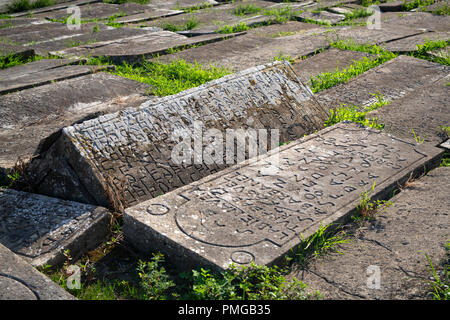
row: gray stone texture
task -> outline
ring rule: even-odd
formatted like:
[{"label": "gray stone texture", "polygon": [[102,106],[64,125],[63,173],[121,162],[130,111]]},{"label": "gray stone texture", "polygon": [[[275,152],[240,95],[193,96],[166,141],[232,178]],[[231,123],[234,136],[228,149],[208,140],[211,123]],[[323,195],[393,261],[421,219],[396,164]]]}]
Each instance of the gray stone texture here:
[{"label": "gray stone texture", "polygon": [[144,94],[150,89],[148,85],[106,73],[100,72],[20,91],[0,96],[0,175],[12,170],[18,160],[26,160],[34,156],[39,156],[42,152],[46,151],[56,138],[62,128],[81,121],[128,107],[137,106],[149,98]]},{"label": "gray stone texture", "polygon": [[0,243],[0,300],[74,300],[75,298],[48,278],[5,247]]},{"label": "gray stone texture", "polygon": [[80,65],[79,61],[72,59],[43,59],[45,60],[40,60],[0,70],[0,94],[4,94],[29,88],[31,88],[54,82],[78,77],[106,69],[104,66],[98,66]]},{"label": "gray stone texture", "polygon": [[440,126],[450,126],[450,87],[447,85],[450,81],[450,75],[439,80],[417,89],[411,92],[400,99],[389,104],[368,114],[368,118],[377,118],[378,121],[385,124],[385,130],[397,137],[408,139],[414,139],[413,129],[419,140],[424,139],[422,143],[429,143],[435,145],[442,143],[447,137],[445,133],[440,128]]},{"label": "gray stone texture", "polygon": [[440,79],[448,75],[450,68],[446,66],[407,56],[399,56],[358,76],[351,79],[346,83],[343,83],[329,89],[319,92],[316,96],[317,100],[327,109],[336,108],[343,104],[348,106],[354,105],[359,108],[372,104],[378,100],[374,95],[380,93],[388,101],[392,101],[400,98],[411,92]]},{"label": "gray stone texture", "polygon": [[0,243],[7,247],[25,260],[35,266],[49,265],[60,265],[65,261],[64,250],[70,250],[71,257],[75,259],[95,248],[105,239],[109,232],[109,222],[111,218],[108,210],[103,208],[19,191],[0,189],[0,225],[2,229],[0,236]]},{"label": "gray stone texture", "polygon": [[342,221],[359,205],[361,193],[374,187],[373,197],[384,198],[416,171],[420,172],[424,166],[432,168],[438,165],[443,150],[427,145],[415,145],[373,129],[365,128],[353,123],[340,123],[274,150],[256,160],[252,159],[156,198],[141,203],[125,210],[124,223],[124,236],[137,248],[145,252],[158,251],[165,253],[167,258],[174,260],[179,268],[194,268],[207,265],[217,269],[226,269],[231,262],[240,265],[247,265],[252,262],[263,265],[281,262],[284,255],[297,247],[302,240],[301,235],[306,238],[316,232],[319,226]]},{"label": "gray stone texture", "polygon": [[[442,167],[433,170],[423,177],[410,183],[408,187],[392,198],[393,205],[378,213],[373,220],[354,226],[354,230],[346,231],[351,235],[349,242],[338,247],[341,254],[332,252],[311,262],[307,269],[291,273],[309,285],[312,291],[319,290],[325,300],[356,299],[409,300],[416,299],[423,300],[428,298],[427,293],[431,291],[429,281],[431,276],[430,269],[425,254],[429,256],[433,265],[442,276],[443,264],[447,259],[445,246],[448,241],[449,219],[449,203],[448,191],[450,187],[450,168]],[[380,273],[380,285],[379,289],[366,285],[374,283],[369,277],[374,274],[368,271],[368,266],[378,266]]]},{"label": "gray stone texture", "polygon": [[[226,129],[278,129],[281,142],[289,141],[320,129],[328,115],[315,101],[310,90],[301,83],[288,63],[277,62],[230,75],[175,95],[144,103],[138,108],[130,108],[65,128],[62,135],[43,159],[37,160],[31,169],[38,180],[47,177],[39,183],[49,186],[60,185],[60,181],[70,181],[66,187],[44,189],[46,194],[83,202],[102,204],[107,206],[110,200],[105,197],[105,191],[110,189],[125,196],[127,206],[154,197],[218,171],[226,164],[177,164],[170,153],[177,144],[176,135],[191,136],[195,121],[201,121],[204,131],[214,128],[224,133]],[[61,171],[73,170],[77,179],[61,178],[61,173],[54,168],[67,162],[70,166],[62,166]],[[39,185],[38,192],[45,192]],[[205,139],[201,145],[209,144]],[[69,186],[75,183],[76,189]],[[80,189],[87,192],[80,194]]]}]

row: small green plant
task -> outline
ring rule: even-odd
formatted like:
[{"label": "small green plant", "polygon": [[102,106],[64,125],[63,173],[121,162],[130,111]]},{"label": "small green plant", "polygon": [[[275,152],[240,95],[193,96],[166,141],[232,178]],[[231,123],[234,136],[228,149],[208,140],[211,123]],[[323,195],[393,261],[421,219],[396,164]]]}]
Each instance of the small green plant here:
[{"label": "small green plant", "polygon": [[295,58],[289,55],[285,55],[282,51],[279,51],[279,54],[273,58],[273,61],[281,61],[285,60],[292,64],[295,62]]},{"label": "small green plant", "polygon": [[340,71],[338,66],[334,72],[325,72],[311,78],[310,83],[312,91],[316,93],[334,86],[341,83],[347,82],[352,78],[363,73],[396,57],[394,53],[385,50],[375,45],[356,45],[352,42],[337,41],[339,42],[333,42],[329,45],[344,50],[352,50],[366,52],[377,55],[377,58],[371,58],[365,57],[361,60],[354,61],[348,68],[341,70]]},{"label": "small green plant", "polygon": [[140,285],[143,291],[143,298],[147,300],[165,300],[172,296],[173,296],[173,292],[170,292],[172,288],[176,286],[174,282],[170,279],[166,272],[165,268],[161,266],[162,262],[164,261],[164,257],[161,253],[153,254],[151,261],[147,262],[139,261],[137,269],[140,280]]},{"label": "small green plant", "polygon": [[271,16],[273,21],[277,23],[284,23],[294,18],[292,17],[303,12],[303,10],[294,10],[291,5],[290,5],[279,8],[265,9],[263,9],[263,15]]},{"label": "small green plant", "polygon": [[[430,294],[433,300],[450,300],[450,265],[448,262],[444,263],[444,269],[441,277],[436,270],[431,261],[431,260],[427,254],[425,254],[428,264],[429,272],[434,280],[429,281],[430,286],[431,290]],[[446,246],[447,256],[449,256],[450,246],[450,242],[447,242]]]},{"label": "small green plant", "polygon": [[440,56],[434,56],[429,54],[429,52],[445,48],[449,45],[450,42],[445,40],[433,40],[427,39],[425,43],[416,45],[417,46],[417,50],[411,53],[412,56],[418,58],[438,63],[445,65],[450,66],[450,56],[447,54],[443,54]]},{"label": "small green plant", "polygon": [[246,31],[250,29],[250,28],[245,22],[241,22],[237,24],[236,24],[233,26],[226,25],[220,28],[215,32],[217,33],[221,33],[226,34],[240,32]]},{"label": "small green plant", "polygon": [[306,285],[294,277],[290,282],[285,276],[287,269],[282,269],[277,266],[270,267],[266,266],[260,266],[252,263],[248,266],[237,267],[232,263],[227,270],[217,274],[212,273],[208,270],[202,268],[198,271],[193,269],[191,279],[192,284],[192,290],[186,298],[190,299],[209,300],[292,300],[303,300],[313,297],[304,292]]},{"label": "small green plant", "polygon": [[[130,65],[126,63],[116,66],[116,70],[111,73],[151,85],[154,88],[152,94],[163,96],[177,93],[184,90],[200,85],[204,83],[224,76],[230,73],[229,70],[211,65],[207,68],[198,63],[192,64],[180,59],[166,64],[155,61],[156,62],[145,61],[140,65]],[[98,60],[93,60],[89,63],[98,63]]]},{"label": "small green plant", "polygon": [[414,140],[417,142],[415,143],[422,144],[424,142],[425,138],[421,138],[420,136],[416,135],[415,131],[412,128],[411,130],[413,134]]},{"label": "small green plant", "polygon": [[15,13],[29,10],[36,9],[56,4],[56,1],[52,0],[38,0],[33,2],[29,0],[14,0],[11,4],[7,6],[7,12],[10,13]]},{"label": "small green plant", "polygon": [[319,229],[312,235],[305,240],[301,234],[302,241],[295,251],[292,250],[288,259],[297,262],[301,267],[305,267],[312,258],[322,255],[330,251],[334,251],[340,254],[343,253],[338,250],[338,245],[346,243],[350,240],[346,238],[346,234],[340,227],[336,227],[333,224],[325,225],[320,224]]},{"label": "small green plant", "polygon": [[19,177],[19,173],[16,171],[15,171],[11,174],[7,174],[6,177],[5,181],[0,180],[0,189],[6,189],[11,188],[13,184]]},{"label": "small green plant", "polygon": [[431,11],[432,14],[437,15],[450,15],[450,6],[448,4],[444,4]]},{"label": "small green plant", "polygon": [[435,3],[435,0],[418,0],[408,1],[404,0],[404,2],[402,6],[402,10],[405,11],[410,11],[417,8],[427,6]]},{"label": "small green plant", "polygon": [[359,18],[371,16],[374,12],[375,11],[367,10],[366,8],[362,8],[360,9],[356,9],[351,12],[353,13],[349,13],[345,14],[345,21],[357,19]]},{"label": "small green plant", "polygon": [[174,32],[191,30],[198,26],[199,23],[197,19],[193,16],[191,16],[185,24],[181,25],[176,25],[169,23],[164,23],[161,27],[162,29]]}]

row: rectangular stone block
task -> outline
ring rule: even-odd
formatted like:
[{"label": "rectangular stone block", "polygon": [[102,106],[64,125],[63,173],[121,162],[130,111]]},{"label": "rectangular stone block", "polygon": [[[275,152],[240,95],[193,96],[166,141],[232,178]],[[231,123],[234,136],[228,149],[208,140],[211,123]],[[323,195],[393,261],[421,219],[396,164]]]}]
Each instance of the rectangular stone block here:
[{"label": "rectangular stone block", "polygon": [[182,268],[196,268],[206,266],[225,270],[230,264],[247,265],[252,262],[262,265],[269,265],[279,262],[282,257],[300,244],[302,236],[306,238],[316,232],[320,226],[342,221],[359,205],[362,192],[368,191],[375,185],[373,197],[384,198],[409,177],[411,172],[419,173],[425,167],[429,169],[438,165],[443,150],[427,145],[418,145],[398,139],[383,132],[350,123],[340,123],[271,151],[256,161],[252,159],[156,198],[141,203],[125,210],[124,233],[127,239],[139,249],[145,251],[160,251]]},{"label": "rectangular stone block", "polygon": [[26,261],[35,266],[41,266],[46,264],[55,265],[61,264],[65,261],[64,250],[69,249],[72,257],[76,258],[95,248],[104,240],[109,232],[110,215],[108,210],[104,208],[23,192],[10,189],[0,189],[0,243],[7,247]]},{"label": "rectangular stone block", "polygon": [[[189,141],[189,149],[194,138],[195,157],[204,156],[206,147],[211,145],[209,137],[202,138],[207,134],[217,134],[216,143],[222,142],[227,129],[260,129],[270,133],[262,140],[260,148],[273,148],[268,142],[272,129],[277,129],[281,142],[290,141],[321,128],[328,115],[315,101],[311,92],[298,78],[288,62],[275,62],[221,78],[171,96],[144,103],[138,108],[129,108],[64,128],[61,136],[48,153],[55,155],[35,161],[43,166],[36,173],[37,178],[56,176],[49,172],[55,169],[55,162],[67,162],[71,171],[75,171],[80,183],[90,196],[76,201],[106,205],[110,202],[105,194],[108,190],[113,193],[125,196],[127,205],[132,205],[167,192],[173,189],[197,180],[228,166],[224,151],[209,163],[197,162],[192,157],[186,161],[177,163],[172,155],[172,151],[178,158],[178,149],[185,141]],[[65,191],[58,196],[69,200],[78,191],[67,188],[59,188],[58,192]],[[65,179],[59,176],[54,182],[47,180],[46,185],[59,184]],[[230,165],[235,163],[236,152]],[[195,131],[198,124],[200,132]],[[208,129],[216,129],[213,133]]]}]

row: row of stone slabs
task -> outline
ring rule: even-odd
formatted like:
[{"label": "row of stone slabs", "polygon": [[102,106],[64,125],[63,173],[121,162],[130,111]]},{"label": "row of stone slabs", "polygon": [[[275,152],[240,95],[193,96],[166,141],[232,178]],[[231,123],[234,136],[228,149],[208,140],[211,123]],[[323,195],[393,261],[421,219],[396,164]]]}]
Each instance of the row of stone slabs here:
[{"label": "row of stone slabs", "polygon": [[[245,162],[211,175],[224,166],[179,166],[170,164],[170,134],[175,130],[190,132],[194,121],[201,120],[207,127],[222,130],[226,128],[280,129],[282,141],[293,140],[318,129],[326,116],[309,91],[294,74],[287,63],[275,63],[232,75],[177,95],[88,121],[64,129],[62,135],[43,157],[32,162],[31,168],[47,180],[48,189],[66,197],[78,197],[80,188],[89,191],[81,201],[105,202],[104,193],[108,187],[121,193],[119,183],[125,175],[129,205],[138,204],[126,210],[125,233],[140,249],[169,251],[174,259],[188,257],[193,262],[223,268],[230,262],[245,264],[250,262],[271,263],[294,246],[300,233],[311,234],[319,224],[334,222],[356,207],[360,193],[376,183],[376,193],[380,196],[388,192],[413,171],[433,167],[439,160],[440,150],[425,144],[421,146],[352,124],[340,124],[277,149],[255,161]],[[100,207],[8,190],[0,193],[2,238],[0,242],[36,265],[62,262],[64,248],[70,248],[74,256],[92,248],[107,231],[108,212]],[[183,187],[146,202],[141,201],[176,188]],[[217,257],[217,250],[226,250],[230,256]],[[18,224],[23,232],[17,235]],[[234,111],[229,108],[238,102]],[[234,88],[240,88],[238,97]],[[190,181],[198,181],[185,187]]]}]

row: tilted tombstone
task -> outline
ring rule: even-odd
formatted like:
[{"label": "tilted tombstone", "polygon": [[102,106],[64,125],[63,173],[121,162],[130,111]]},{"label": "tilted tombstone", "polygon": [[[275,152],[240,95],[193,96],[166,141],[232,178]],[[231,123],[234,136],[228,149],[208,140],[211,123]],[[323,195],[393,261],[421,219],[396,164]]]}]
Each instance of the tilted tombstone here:
[{"label": "tilted tombstone", "polygon": [[320,226],[344,220],[359,204],[363,192],[379,199],[385,197],[414,174],[438,165],[443,151],[435,147],[398,139],[380,131],[363,127],[353,123],[340,123],[269,152],[257,161],[248,160],[159,197],[141,203],[125,210],[124,223],[124,236],[137,248],[146,252],[160,251],[181,268],[211,267],[217,269],[226,269],[230,264],[247,265],[253,262],[259,265],[268,265],[279,262],[282,257],[300,244],[302,240],[314,234]]},{"label": "tilted tombstone", "polygon": [[[37,189],[41,183],[60,186],[57,191],[60,198],[71,199],[72,194],[77,194],[77,201],[106,205],[115,200],[121,200],[129,206],[165,193],[199,179],[253,155],[252,150],[246,150],[244,156],[237,151],[232,154],[238,139],[251,139],[258,132],[258,154],[278,146],[278,135],[281,142],[290,141],[320,129],[328,114],[315,100],[312,93],[298,78],[288,62],[277,62],[256,67],[212,81],[198,87],[184,91],[178,94],[146,102],[138,108],[130,108],[64,128],[61,135],[45,156],[31,166],[38,178]],[[219,149],[227,136],[231,137],[226,148]],[[64,172],[70,172],[69,179]],[[70,183],[61,186],[65,180]],[[81,189],[85,196],[79,196]],[[127,199],[117,199],[124,195]],[[77,187],[76,192],[70,186]]]}]

